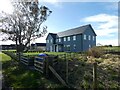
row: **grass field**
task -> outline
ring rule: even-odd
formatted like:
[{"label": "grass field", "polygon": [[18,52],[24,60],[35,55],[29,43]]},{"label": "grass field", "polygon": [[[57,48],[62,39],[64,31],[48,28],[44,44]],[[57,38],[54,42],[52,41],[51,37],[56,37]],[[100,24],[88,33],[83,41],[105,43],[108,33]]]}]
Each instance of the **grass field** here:
[{"label": "grass field", "polygon": [[[73,58],[77,58],[79,61],[79,63],[77,60],[78,67],[74,66],[75,68],[72,67],[72,65],[74,65],[75,62],[73,61],[73,63],[74,64],[69,65],[69,67],[72,71],[70,72],[69,70],[69,74],[72,73],[70,77],[69,75],[69,82],[73,83],[74,85],[75,86],[79,88],[81,86],[87,88],[92,87],[92,66],[91,66],[95,60],[98,64],[98,74],[97,72],[98,78],[98,86],[102,88],[116,88],[120,87],[119,85],[118,87],[118,80],[117,82],[118,76],[118,71],[120,63],[120,56],[118,55],[108,54],[104,54],[99,57],[100,58],[95,58],[93,57],[88,59],[84,58],[81,57],[83,56],[76,53],[75,53],[76,56],[74,56],[71,60],[73,60],[74,59]],[[5,75],[6,85],[9,86],[17,88],[32,88],[36,87],[45,88],[62,88],[63,86],[57,82],[54,82],[58,80],[52,81],[51,81],[47,79],[41,74],[36,71],[31,71],[27,69],[24,65],[18,63],[15,60],[13,64],[13,60],[8,56],[4,54],[0,54],[0,56],[2,56],[3,68],[3,74]],[[66,53],[62,52],[57,52],[59,53],[53,52],[43,52],[47,54],[58,55],[63,56],[61,55]],[[104,47],[105,50],[120,50],[120,47]],[[36,56],[40,53],[32,53],[28,52],[30,53],[23,53],[26,55],[32,56]],[[63,68],[65,71],[64,65],[66,65],[66,63],[64,61],[61,65],[59,69],[61,70]],[[65,72],[61,72],[64,74],[65,74]],[[65,60],[64,58],[63,60]],[[67,58],[68,60],[68,57]]]},{"label": "grass field", "polygon": [[[51,55],[56,55],[67,54],[64,52],[41,52],[41,53],[45,53]],[[25,53],[23,54],[27,55],[38,56],[36,55],[41,54],[39,52],[35,52],[31,53],[33,52],[27,52],[29,53]]]},{"label": "grass field", "polygon": [[57,82],[53,81],[51,81],[45,78],[44,75],[36,71],[32,71],[27,68],[24,65],[12,60],[10,57],[2,53],[0,53],[0,57],[2,57],[1,62],[2,60],[3,65],[2,66],[2,70],[5,80],[5,86],[9,87],[20,88],[65,88]]},{"label": "grass field", "polygon": [[5,54],[1,53],[0,54],[0,59],[1,57],[0,61],[3,62],[10,61],[12,59],[10,57]]},{"label": "grass field", "polygon": [[120,46],[115,46],[111,47],[102,47],[106,50],[109,50],[120,51]]}]

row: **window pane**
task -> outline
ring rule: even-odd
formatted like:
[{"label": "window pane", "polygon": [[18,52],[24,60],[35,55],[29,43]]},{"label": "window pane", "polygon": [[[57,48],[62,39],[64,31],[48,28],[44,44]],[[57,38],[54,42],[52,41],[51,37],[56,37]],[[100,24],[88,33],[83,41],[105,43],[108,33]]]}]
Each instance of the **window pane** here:
[{"label": "window pane", "polygon": [[93,40],[94,42],[95,38],[93,35]]},{"label": "window pane", "polygon": [[59,38],[59,42],[61,42],[61,38]]},{"label": "window pane", "polygon": [[74,44],[73,48],[76,49],[76,45]]},{"label": "window pane", "polygon": [[89,45],[89,48],[91,48],[91,45]]},{"label": "window pane", "polygon": [[47,43],[49,43],[49,40],[47,40]]},{"label": "window pane", "polygon": [[51,38],[51,42],[52,44],[52,40]]},{"label": "window pane", "polygon": [[90,41],[91,37],[89,34],[89,39]]},{"label": "window pane", "polygon": [[66,41],[66,37],[64,37],[64,41]]},{"label": "window pane", "polygon": [[70,51],[70,45],[66,45],[67,49],[67,51]]},{"label": "window pane", "polygon": [[70,41],[70,37],[68,37],[68,41]]},{"label": "window pane", "polygon": [[73,36],[73,40],[76,40],[76,36]]},{"label": "window pane", "polygon": [[84,40],[86,40],[86,35],[84,35]]}]

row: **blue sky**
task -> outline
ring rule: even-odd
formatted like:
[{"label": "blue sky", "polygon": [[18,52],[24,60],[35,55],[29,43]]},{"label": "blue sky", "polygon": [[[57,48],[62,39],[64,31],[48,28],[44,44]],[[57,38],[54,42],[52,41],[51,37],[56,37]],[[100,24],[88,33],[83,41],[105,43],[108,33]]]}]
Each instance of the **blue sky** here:
[{"label": "blue sky", "polygon": [[[118,3],[116,2],[58,2],[52,3],[48,2],[50,3],[41,3],[49,7],[53,12],[48,19],[45,24],[48,26],[48,32],[55,33],[66,30],[76,27],[84,25],[91,24],[97,34],[97,43],[95,44],[99,43],[103,45],[107,45],[111,44],[114,45],[118,45]],[[39,42],[39,39],[36,41]]]},{"label": "blue sky", "polygon": [[[114,45],[118,45],[118,3],[116,2],[58,2],[58,0],[52,0],[49,2],[40,2],[41,4],[46,6],[51,10],[53,11],[51,15],[49,16],[47,20],[43,25],[47,25],[48,27],[48,32],[55,33],[67,30],[73,28],[78,27],[84,25],[91,24],[95,31],[97,35],[97,43],[95,44],[99,43],[103,45],[107,45],[111,44]],[[44,42],[47,35],[44,37],[40,38],[33,42]]]}]

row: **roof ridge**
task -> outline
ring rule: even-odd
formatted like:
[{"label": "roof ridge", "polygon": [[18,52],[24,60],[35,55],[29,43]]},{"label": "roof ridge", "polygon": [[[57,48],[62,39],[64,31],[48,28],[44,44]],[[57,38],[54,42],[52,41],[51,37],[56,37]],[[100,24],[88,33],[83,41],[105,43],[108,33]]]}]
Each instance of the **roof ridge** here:
[{"label": "roof ridge", "polygon": [[88,26],[91,26],[91,24],[87,24],[85,25],[76,27],[69,29],[59,32],[56,34],[64,32],[75,29]]}]

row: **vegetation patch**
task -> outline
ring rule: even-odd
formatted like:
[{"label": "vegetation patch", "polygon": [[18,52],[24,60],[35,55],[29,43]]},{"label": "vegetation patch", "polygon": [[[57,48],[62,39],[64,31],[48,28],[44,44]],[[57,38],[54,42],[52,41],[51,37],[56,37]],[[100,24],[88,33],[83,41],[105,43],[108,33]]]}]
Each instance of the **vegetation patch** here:
[{"label": "vegetation patch", "polygon": [[0,54],[5,57],[2,58],[2,62],[4,62],[2,66],[2,70],[4,77],[5,86],[7,87],[22,88],[62,88],[63,86],[58,83],[51,81],[45,78],[44,75],[43,75],[40,73],[36,71],[32,71],[27,68],[27,67],[20,63],[16,61],[14,61],[11,59],[9,59],[10,57],[4,54]]},{"label": "vegetation patch", "polygon": [[[119,78],[120,56],[115,54],[105,54],[103,51],[103,46],[101,50],[101,48],[95,48],[91,49],[88,53],[72,53],[58,52],[60,53],[52,52],[42,52],[50,55],[57,55],[58,57],[57,61],[58,61],[57,65],[55,66],[53,66],[59,75],[66,81],[66,75],[68,75],[68,82],[67,82],[69,86],[79,89],[83,88],[87,89],[89,88],[93,88],[93,63],[96,62],[97,64],[97,87],[100,88],[120,88],[118,78]],[[59,88],[64,87],[61,85],[57,83],[59,82],[55,82],[47,80],[44,76],[36,71],[31,71],[27,69],[24,65],[17,63],[10,63],[14,60],[9,59],[11,60],[7,61],[6,59],[4,60],[6,61],[2,60],[4,62],[4,75],[6,75],[9,77],[6,77],[6,82],[8,86],[19,87],[28,87],[29,85],[30,89],[32,87],[53,88]],[[30,57],[33,57],[38,56],[39,53],[31,54],[33,53],[24,53]],[[67,60],[68,62],[68,73],[66,73],[67,68],[66,70]],[[96,53],[98,53],[98,56],[96,56]],[[3,56],[3,57],[7,58],[4,56]],[[55,77],[54,80],[56,80]],[[17,76],[16,74],[17,72]],[[8,65],[7,63],[8,62]]]}]

